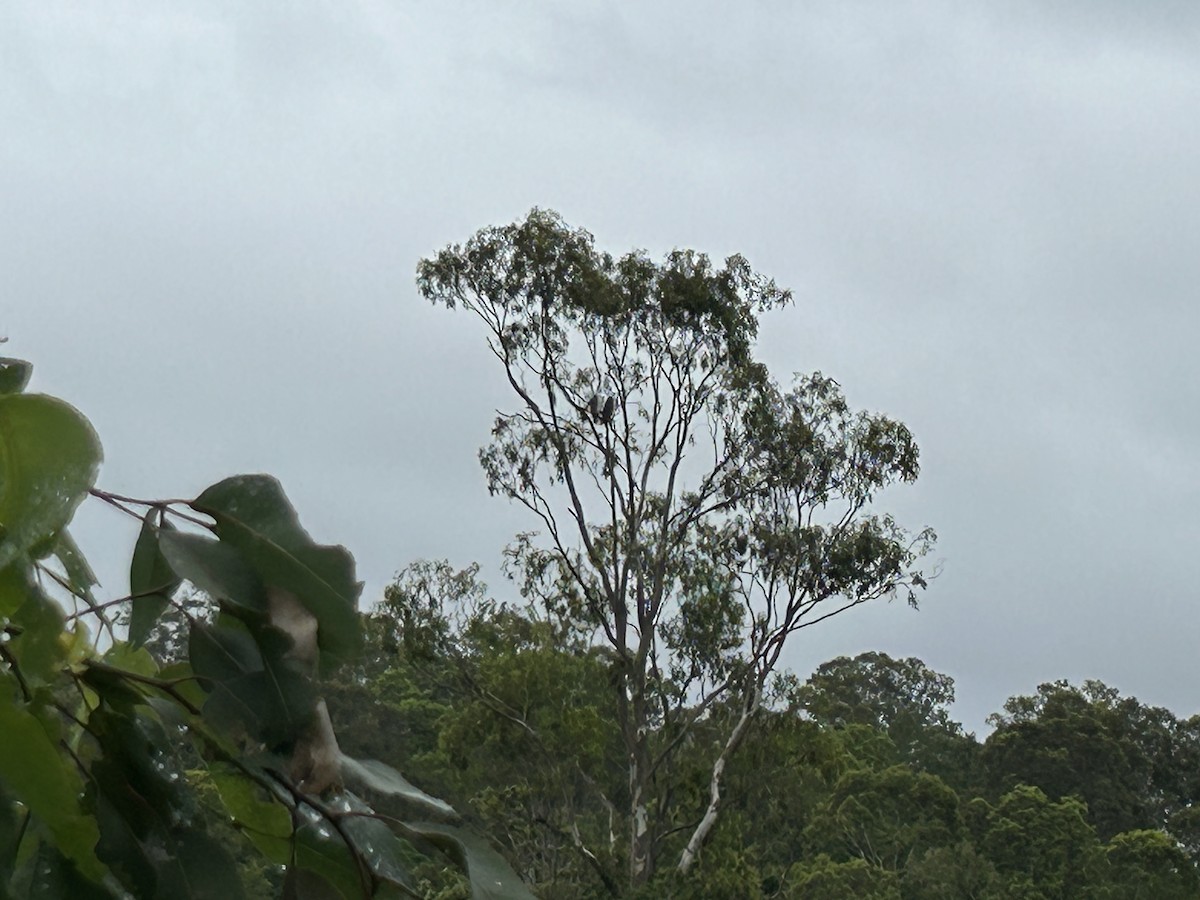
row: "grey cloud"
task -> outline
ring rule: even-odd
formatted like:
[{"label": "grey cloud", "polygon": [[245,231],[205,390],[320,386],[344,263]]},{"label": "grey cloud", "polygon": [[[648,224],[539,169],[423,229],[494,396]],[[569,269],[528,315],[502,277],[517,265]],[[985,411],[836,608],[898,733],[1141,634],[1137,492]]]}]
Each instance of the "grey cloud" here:
[{"label": "grey cloud", "polygon": [[[694,246],[718,257],[738,251],[797,294],[797,306],[765,322],[760,349],[780,375],[820,368],[840,379],[854,403],[887,411],[912,425],[924,448],[922,482],[883,499],[908,522],[937,526],[947,567],[914,615],[897,603],[860,611],[810,633],[789,662],[803,673],[831,655],[873,648],[919,657],[959,678],[959,713],[974,728],[1008,696],[1052,677],[1095,677],[1184,714],[1196,711],[1193,625],[1198,375],[1196,356],[1200,179],[1196,178],[1199,10],[1192,4],[729,4],[360,3],[291,6],[10,3],[0,10],[0,321],[9,352],[34,359],[38,387],[67,397],[93,418],[106,444],[105,485],[139,495],[186,495],[235,470],[279,473],[315,534],[352,547],[374,597],[396,568],[420,554],[484,561],[498,590],[499,547],[527,521],[487,495],[474,457],[505,394],[468,319],[419,302],[411,281],[417,258],[539,204],[558,209],[612,250]],[[120,591],[131,538],[102,510],[85,512],[80,531],[111,591]]]}]

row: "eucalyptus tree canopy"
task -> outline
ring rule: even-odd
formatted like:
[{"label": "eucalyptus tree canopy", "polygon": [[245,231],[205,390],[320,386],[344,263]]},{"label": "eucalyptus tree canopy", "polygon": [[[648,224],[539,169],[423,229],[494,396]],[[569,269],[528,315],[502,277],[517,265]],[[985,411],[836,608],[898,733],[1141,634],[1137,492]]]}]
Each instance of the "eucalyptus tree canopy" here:
[{"label": "eucalyptus tree canopy", "polygon": [[[902,593],[911,604],[926,581],[916,565],[935,539],[928,528],[913,535],[872,505],[879,490],[895,482],[912,482],[918,475],[918,448],[907,427],[892,418],[851,410],[836,381],[817,372],[780,386],[754,354],[760,315],[788,306],[792,296],[733,255],[720,267],[698,252],[677,249],[659,263],[636,251],[617,257],[597,250],[590,233],[570,228],[554,213],[535,210],[522,222],[481,230],[464,245],[452,245],[418,266],[418,287],[426,299],[475,314],[511,393],[512,405],[495,418],[491,442],[479,452],[490,491],[525,507],[538,531],[518,535],[508,551],[511,572],[530,603],[608,649],[620,735],[628,758],[628,875],[634,885],[648,881],[672,833],[687,841],[676,849],[680,869],[690,868],[719,814],[722,769],[744,738],[790,638],[797,631],[872,599]],[[711,750],[711,780],[690,824],[667,819],[662,794],[672,789],[672,762],[696,722],[719,709],[726,723]]]}]

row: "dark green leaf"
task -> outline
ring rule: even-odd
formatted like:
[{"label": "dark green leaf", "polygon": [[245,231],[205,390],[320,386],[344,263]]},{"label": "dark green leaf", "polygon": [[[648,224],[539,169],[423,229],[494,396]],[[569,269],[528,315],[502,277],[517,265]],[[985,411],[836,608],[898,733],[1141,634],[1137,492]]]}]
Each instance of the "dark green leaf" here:
[{"label": "dark green leaf", "polygon": [[159,533],[158,546],[172,571],[214,598],[254,615],[265,615],[267,607],[263,583],[238,549],[228,543],[197,535],[165,531]]},{"label": "dark green leaf", "polygon": [[306,681],[278,682],[266,671],[259,671],[219,684],[204,706],[203,715],[217,727],[227,731],[236,730],[239,726],[271,748],[295,740],[312,718],[315,695]]},{"label": "dark green leaf", "polygon": [[482,837],[464,828],[438,823],[405,823],[396,827],[406,836],[427,841],[440,848],[467,872],[474,900],[537,900],[500,854]]},{"label": "dark green leaf", "polygon": [[[348,900],[347,896],[323,877],[312,870],[292,866],[287,869],[283,887],[283,900]],[[361,890],[356,895],[350,895],[361,899],[364,895]]]},{"label": "dark green leaf", "polygon": [[0,569],[0,619],[8,618],[39,591],[32,577],[32,567],[27,563],[19,562]]},{"label": "dark green leaf", "polygon": [[263,669],[262,656],[252,635],[247,631],[229,624],[214,624],[198,621],[191,626],[189,638],[189,655],[192,668],[202,685],[210,689],[218,683],[228,681]]},{"label": "dark green leaf", "polygon": [[117,670],[95,666],[85,660],[82,682],[93,691],[108,705],[127,711],[147,700],[142,686],[130,681]]},{"label": "dark green leaf", "polygon": [[31,873],[22,900],[98,900],[114,900],[114,893],[81,875],[76,865],[51,844],[43,842],[30,862]]},{"label": "dark green leaf", "polygon": [[167,520],[156,526],[153,519],[162,517],[156,510],[150,509],[146,514],[135,547],[130,568],[130,593],[133,597],[128,636],[130,643],[137,646],[145,642],[167,605],[170,597],[179,586],[180,580],[167,561],[159,547],[159,537],[162,532],[174,529]]},{"label": "dark green leaf", "polygon": [[19,848],[28,813],[19,809],[13,799],[0,787],[0,898],[7,898],[6,888],[14,871]]},{"label": "dark green leaf", "polygon": [[103,654],[103,661],[112,666],[141,675],[152,676],[158,674],[159,670],[158,665],[151,653],[144,647],[135,647],[127,642],[117,642]]},{"label": "dark green leaf", "polygon": [[213,517],[218,537],[241,550],[265,583],[290,591],[319,619],[318,639],[324,665],[332,666],[356,654],[362,642],[356,610],[361,584],[355,580],[353,557],[344,547],[316,545],[300,524],[295,511],[275,479],[261,474],[228,478],[204,491],[191,505],[198,511]]},{"label": "dark green leaf", "polygon": [[32,364],[24,360],[14,358],[0,357],[0,394],[13,394],[21,392],[27,384],[32,374]]},{"label": "dark green leaf", "polygon": [[[363,860],[361,866],[339,834],[328,821],[321,819],[305,823],[295,831],[295,868],[317,874],[340,897],[351,900],[370,896],[371,876]],[[328,895],[314,892],[311,896],[322,897]],[[297,897],[302,898],[307,895],[297,893]]]},{"label": "dark green leaf", "polygon": [[259,642],[233,619],[222,624],[194,623],[189,640],[191,665],[201,684],[212,693],[204,706],[204,717],[224,731],[243,729],[272,746],[294,739],[311,719],[316,699],[314,689],[309,680],[282,659],[280,645],[285,643],[283,636],[267,628],[259,635]]},{"label": "dark green leaf", "polygon": [[52,549],[54,538],[70,521],[77,507],[94,483],[102,457],[100,444],[91,426],[79,412],[64,402],[44,395],[0,394],[0,525],[4,528],[0,541],[0,568],[6,567],[21,555],[35,548]]},{"label": "dark green leaf", "polygon": [[65,658],[65,648],[60,638],[63,632],[64,616],[58,604],[34,587],[24,603],[12,616],[12,622],[20,627],[21,633],[11,640],[12,653],[18,658],[22,672],[28,681],[51,682]]},{"label": "dark green leaf", "polygon": [[97,845],[97,854],[109,867],[116,878],[137,897],[153,897],[157,884],[157,873],[154,865],[147,854],[147,849],[134,832],[132,827],[103,792],[92,789],[89,793],[90,803],[100,829],[100,839]]},{"label": "dark green leaf", "polygon": [[409,782],[396,769],[376,760],[357,760],[342,756],[342,772],[347,781],[356,783],[372,791],[390,796],[397,797],[407,802],[415,804],[442,815],[458,818],[456,811],[447,803],[424,792]]},{"label": "dark green leaf", "polygon": [[168,751],[170,745],[161,725],[140,706],[120,709],[104,704],[89,716],[88,730],[99,743],[104,754],[92,764],[91,773],[94,782],[141,840],[152,834],[166,836],[186,810],[189,799],[183,787],[182,777]]},{"label": "dark green leaf", "polygon": [[61,564],[73,593],[95,603],[91,588],[99,584],[91,567],[80,549],[66,529],[59,534],[54,553]]},{"label": "dark green leaf", "polygon": [[386,883],[416,889],[409,871],[409,862],[413,852],[412,846],[400,840],[384,821],[375,817],[372,808],[350,792],[345,792],[332,803],[343,815],[340,820],[343,832],[349,836],[354,852],[367,864],[376,877]]},{"label": "dark green leaf", "polygon": [[196,828],[175,832],[168,843],[166,858],[160,867],[156,900],[240,900],[246,896],[238,874],[238,868],[230,854],[216,841]]}]

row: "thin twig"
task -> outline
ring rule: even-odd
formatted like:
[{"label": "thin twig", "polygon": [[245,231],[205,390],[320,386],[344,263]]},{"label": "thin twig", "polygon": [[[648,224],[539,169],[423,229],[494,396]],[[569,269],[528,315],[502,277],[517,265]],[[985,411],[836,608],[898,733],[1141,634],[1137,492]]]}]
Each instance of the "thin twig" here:
[{"label": "thin twig", "polygon": [[26,702],[30,702],[32,698],[32,693],[28,684],[15,658],[4,644],[0,644],[0,657],[7,663],[14,675],[21,689],[23,695]]},{"label": "thin twig", "polygon": [[169,695],[193,715],[200,715],[201,709],[176,689],[176,685],[189,681],[196,680],[196,676],[191,675],[169,680],[162,679],[137,673],[94,660],[88,660],[85,664],[87,668],[91,669],[155,688]]},{"label": "thin twig", "polygon": [[70,621],[92,613],[97,613],[101,610],[137,599],[162,594],[170,603],[170,598],[165,596],[165,591],[172,586],[171,581],[159,587],[133,593],[111,600],[89,606],[88,610],[75,612],[65,617],[65,621]]},{"label": "thin twig", "polygon": [[[95,614],[104,627],[108,630],[111,639],[115,641],[116,637],[113,623],[104,614],[100,605],[84,591],[75,587],[63,576],[41,563],[37,563],[36,567],[38,572],[47,576],[73,597],[83,602],[88,608],[89,613]],[[74,618],[81,614],[77,612],[67,618]]]},{"label": "thin twig", "polygon": [[368,862],[358,850],[351,836],[347,833],[341,820],[345,814],[330,808],[318,799],[301,791],[279,772],[267,768],[266,772],[291,794],[297,810],[301,804],[309,806],[330,823],[337,832],[354,859],[364,899],[369,900],[374,894],[376,878]]}]

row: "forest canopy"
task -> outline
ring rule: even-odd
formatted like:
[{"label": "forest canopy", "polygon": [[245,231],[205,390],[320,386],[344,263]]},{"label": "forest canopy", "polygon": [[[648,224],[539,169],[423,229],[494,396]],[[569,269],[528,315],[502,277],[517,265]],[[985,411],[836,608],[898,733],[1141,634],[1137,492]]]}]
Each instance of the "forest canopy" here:
[{"label": "forest canopy", "polygon": [[[1200,717],[1184,720],[1097,682],[1044,684],[1005,703],[982,741],[953,719],[954,680],[919,661],[872,652],[830,660],[804,679],[784,666],[785,653],[807,628],[870,603],[898,598],[913,607],[930,583],[934,530],[900,524],[882,504],[921,473],[916,438],[900,420],[851,407],[838,381],[817,371],[781,384],[755,354],[760,318],[785,310],[792,297],[738,255],[718,264],[696,251],[612,256],[555,214],[537,209],[515,224],[484,230],[418,264],[417,290],[433,303],[468,314],[510,393],[479,456],[489,492],[525,513],[529,526],[502,549],[506,590],[493,594],[474,563],[406,559],[378,602],[362,610],[354,557],[345,547],[314,542],[279,481],[264,473],[224,477],[193,498],[135,498],[100,488],[101,442],[84,414],[63,400],[30,390],[31,364],[0,359],[0,898],[487,898],[904,898],[1185,898],[1200,893]],[[105,599],[69,526],[85,500],[136,523],[126,594]]]}]

